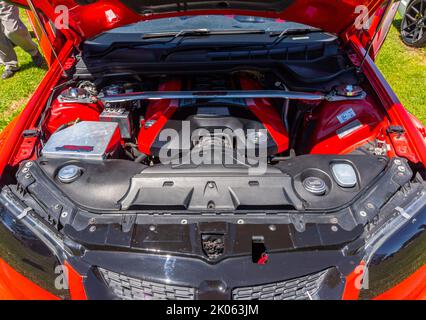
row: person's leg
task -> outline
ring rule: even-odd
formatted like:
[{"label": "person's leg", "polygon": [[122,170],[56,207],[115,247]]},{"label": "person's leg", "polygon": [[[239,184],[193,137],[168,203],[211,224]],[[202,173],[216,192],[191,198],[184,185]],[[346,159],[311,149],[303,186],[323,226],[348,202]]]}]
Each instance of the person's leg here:
[{"label": "person's leg", "polygon": [[10,78],[15,72],[19,70],[17,58],[16,54],[10,41],[6,36],[4,32],[4,28],[0,20],[0,64],[4,65],[6,68],[2,76],[3,80],[4,79]]},{"label": "person's leg", "polygon": [[3,24],[4,28],[5,34],[15,45],[19,46],[33,57],[39,54],[38,48],[36,43],[32,39],[30,34],[28,30],[21,20],[19,14],[19,9],[15,6],[7,4],[0,4],[0,18]]}]

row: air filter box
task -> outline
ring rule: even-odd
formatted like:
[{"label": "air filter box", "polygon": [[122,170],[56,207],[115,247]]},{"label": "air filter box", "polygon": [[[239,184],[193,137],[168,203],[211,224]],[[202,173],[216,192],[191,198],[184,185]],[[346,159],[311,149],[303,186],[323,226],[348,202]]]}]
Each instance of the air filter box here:
[{"label": "air filter box", "polygon": [[107,158],[114,158],[119,154],[121,139],[119,124],[112,122],[98,122],[84,121],[71,126],[62,130],[55,132],[50,138],[42,150],[42,155],[47,158],[64,158],[92,160],[103,160]]}]

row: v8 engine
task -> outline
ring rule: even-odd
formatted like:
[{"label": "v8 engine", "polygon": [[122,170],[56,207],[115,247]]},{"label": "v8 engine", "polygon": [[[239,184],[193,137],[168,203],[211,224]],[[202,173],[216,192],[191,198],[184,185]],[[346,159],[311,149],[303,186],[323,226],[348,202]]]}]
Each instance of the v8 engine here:
[{"label": "v8 engine", "polygon": [[[181,158],[193,150],[205,150],[213,148],[223,148],[235,155],[237,149],[246,154],[257,154],[262,147],[268,157],[287,151],[289,146],[289,134],[282,117],[281,106],[271,99],[261,98],[241,98],[225,99],[221,98],[201,99],[195,97],[183,99],[164,99],[152,100],[145,103],[138,101],[101,104],[101,99],[105,96],[111,96],[143,90],[148,86],[143,83],[117,82],[108,84],[99,89],[93,83],[83,82],[77,87],[68,88],[61,93],[53,105],[47,127],[52,135],[43,153],[46,157],[101,158],[120,155],[133,159],[152,159],[159,158],[162,152]],[[150,85],[154,85],[159,93],[175,92],[179,91],[216,92],[234,90],[260,90],[264,88],[260,80],[248,74],[237,74],[233,75],[205,75],[189,77],[169,77],[152,79]],[[110,122],[117,123],[121,144],[116,142],[117,135],[106,130],[104,124]],[[93,136],[93,132],[105,132],[102,140],[98,134],[93,145],[83,146],[82,142]],[[107,151],[109,145],[113,145],[123,150]],[[75,126],[78,121],[90,121],[90,124],[79,124],[79,131]]]}]

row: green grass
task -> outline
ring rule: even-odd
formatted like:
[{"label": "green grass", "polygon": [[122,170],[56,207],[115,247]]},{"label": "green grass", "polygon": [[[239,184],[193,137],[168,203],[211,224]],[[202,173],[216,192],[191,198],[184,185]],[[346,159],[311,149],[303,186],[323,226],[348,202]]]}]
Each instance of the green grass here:
[{"label": "green grass", "polygon": [[[14,77],[6,80],[0,80],[0,131],[20,112],[35,89],[42,79],[46,71],[35,67],[32,63],[31,56],[18,47],[16,47],[15,50],[18,56],[21,69]],[[21,19],[28,25],[27,16],[25,12],[21,12]],[[0,65],[0,74],[4,72],[4,67]]]},{"label": "green grass", "polygon": [[399,30],[401,19],[398,15],[382,48],[379,53],[376,63],[404,106],[426,125],[426,48],[418,49],[405,46],[400,39]]},{"label": "green grass", "polygon": [[[426,49],[413,49],[408,47],[403,44],[399,37],[399,32],[400,18],[398,15],[379,54],[377,61],[378,66],[394,90],[405,107],[422,121],[426,125]],[[10,120],[20,112],[46,72],[45,71],[34,67],[31,62],[31,57],[19,48],[16,48],[22,70],[12,78],[4,81],[0,80],[0,130],[4,128]],[[26,14],[22,12],[20,17],[27,23]],[[0,72],[2,73],[4,69],[0,65]]]}]

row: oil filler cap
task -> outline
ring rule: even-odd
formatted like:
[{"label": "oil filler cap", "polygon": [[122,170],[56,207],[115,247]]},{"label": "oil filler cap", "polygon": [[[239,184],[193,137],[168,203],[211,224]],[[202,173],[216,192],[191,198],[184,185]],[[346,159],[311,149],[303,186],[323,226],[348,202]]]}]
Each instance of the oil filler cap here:
[{"label": "oil filler cap", "polygon": [[58,179],[63,183],[71,183],[80,177],[82,170],[81,168],[75,165],[68,165],[61,168],[58,173]]},{"label": "oil filler cap", "polygon": [[323,195],[327,192],[327,188],[326,184],[323,179],[316,177],[310,176],[312,177],[307,177],[303,182],[303,187],[308,191],[313,194],[318,195]]}]

